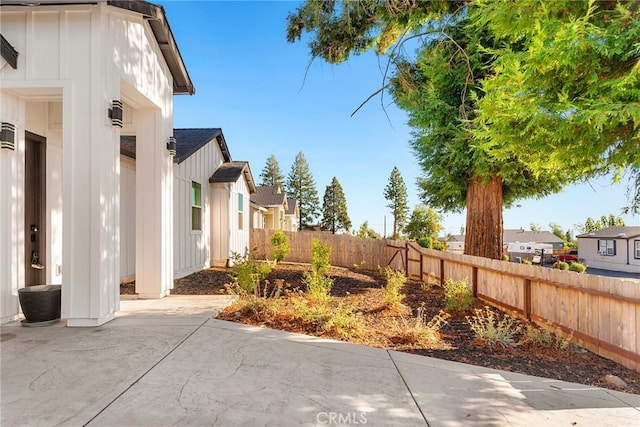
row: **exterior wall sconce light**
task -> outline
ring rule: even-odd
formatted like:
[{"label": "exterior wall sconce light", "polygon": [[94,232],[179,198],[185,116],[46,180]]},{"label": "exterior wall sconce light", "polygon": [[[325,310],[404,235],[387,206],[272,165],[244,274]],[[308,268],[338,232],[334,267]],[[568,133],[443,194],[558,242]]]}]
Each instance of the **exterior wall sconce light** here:
[{"label": "exterior wall sconce light", "polygon": [[2,149],[15,150],[15,126],[10,123],[2,122],[0,126],[0,148]]},{"label": "exterior wall sconce light", "polygon": [[111,107],[109,110],[109,118],[111,119],[112,125],[122,128],[123,126],[123,106],[122,101],[118,100],[113,100]]},{"label": "exterior wall sconce light", "polygon": [[175,157],[176,155],[176,141],[175,137],[171,136],[173,137],[169,137],[166,147],[170,156]]}]

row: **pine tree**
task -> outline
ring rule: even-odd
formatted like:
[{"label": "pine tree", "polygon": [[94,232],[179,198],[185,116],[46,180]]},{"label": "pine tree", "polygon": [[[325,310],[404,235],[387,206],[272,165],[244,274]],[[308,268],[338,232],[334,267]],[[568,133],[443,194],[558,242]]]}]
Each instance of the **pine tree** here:
[{"label": "pine tree", "polygon": [[391,209],[394,218],[393,233],[393,239],[397,239],[399,230],[403,227],[406,222],[408,212],[407,189],[403,179],[398,168],[394,166],[387,185],[384,190],[384,198],[390,202],[387,207]]},{"label": "pine tree", "polygon": [[265,166],[262,171],[260,175],[261,180],[262,180],[260,185],[265,186],[278,186],[283,188],[284,184],[284,176],[280,168],[279,164],[277,160],[272,153],[267,159]]},{"label": "pine tree", "polygon": [[286,192],[288,197],[295,198],[298,202],[300,214],[299,231],[304,227],[310,227],[317,217],[319,208],[319,200],[315,182],[303,153],[299,152],[296,157],[286,181]]},{"label": "pine tree", "polygon": [[341,185],[335,176],[333,178],[331,184],[326,187],[323,199],[323,216],[321,222],[322,229],[330,231],[334,234],[340,230],[349,231],[351,227],[351,222],[347,212],[347,208],[346,199]]},{"label": "pine tree", "polygon": [[381,238],[380,234],[376,232],[376,231],[369,227],[368,221],[365,221],[355,233],[356,236],[362,238],[366,238],[379,239]]}]

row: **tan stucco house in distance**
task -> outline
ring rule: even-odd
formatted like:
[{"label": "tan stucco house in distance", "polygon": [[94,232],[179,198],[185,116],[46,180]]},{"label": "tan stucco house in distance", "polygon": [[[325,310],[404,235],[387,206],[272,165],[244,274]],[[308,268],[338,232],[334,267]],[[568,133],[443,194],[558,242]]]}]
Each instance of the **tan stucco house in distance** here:
[{"label": "tan stucco house in distance", "polygon": [[611,227],[598,230],[593,232],[581,234],[577,236],[578,244],[578,252],[581,260],[590,267],[607,270],[636,273],[640,273],[640,226],[632,226],[628,227]]}]

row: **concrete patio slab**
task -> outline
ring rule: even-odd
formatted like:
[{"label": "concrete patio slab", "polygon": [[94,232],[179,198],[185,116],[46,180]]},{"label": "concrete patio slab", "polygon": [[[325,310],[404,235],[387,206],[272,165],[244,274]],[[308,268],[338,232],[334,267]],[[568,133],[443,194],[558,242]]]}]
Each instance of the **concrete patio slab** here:
[{"label": "concrete patio slab", "polygon": [[0,409],[0,426],[92,426],[245,425],[312,426],[316,425],[431,426],[486,425],[550,426],[593,425],[640,426],[640,396],[548,379],[527,376],[436,359],[211,319],[228,302],[222,297],[169,297],[162,300],[124,301],[116,319],[98,328],[65,328],[63,323],[41,328],[24,328],[17,322],[2,326]]}]

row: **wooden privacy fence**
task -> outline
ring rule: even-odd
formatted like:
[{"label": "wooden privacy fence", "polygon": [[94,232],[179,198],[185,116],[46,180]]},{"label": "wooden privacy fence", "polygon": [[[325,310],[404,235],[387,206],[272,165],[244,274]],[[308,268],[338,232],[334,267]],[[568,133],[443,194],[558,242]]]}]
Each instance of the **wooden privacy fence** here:
[{"label": "wooden privacy fence", "polygon": [[[448,279],[467,281],[474,295],[482,300],[518,316],[542,325],[549,324],[559,329],[581,346],[632,369],[640,372],[640,280],[611,278],[514,263],[422,248],[412,243],[384,240],[365,239],[344,235],[333,235],[328,232],[286,232],[291,250],[285,261],[310,263],[311,257],[311,242],[314,237],[332,247],[331,264],[344,267],[359,265],[362,269],[374,270],[378,267],[390,264],[392,268],[405,271],[411,279],[423,281],[434,279],[442,283]],[[270,258],[271,252],[270,240],[273,230],[252,229],[250,250],[256,258]]]},{"label": "wooden privacy fence", "polygon": [[550,324],[559,329],[567,336],[571,334],[576,343],[604,357],[640,372],[640,281],[591,275],[451,253],[425,249],[414,244],[406,243],[407,252],[405,270],[410,279],[426,281],[433,277],[442,283],[448,279],[467,281],[475,296],[493,305],[539,324]]},{"label": "wooden privacy fence", "polygon": [[[303,231],[301,232],[285,232],[289,240],[290,252],[284,261],[309,263],[311,259],[311,249],[312,239],[316,238],[321,242],[330,246],[332,250],[330,261],[332,265],[351,268],[355,265],[365,270],[376,270],[379,265],[383,267],[390,264],[393,269],[404,270],[406,263],[405,257],[406,249],[404,242],[399,242],[391,240],[366,239],[348,235],[336,235],[326,232]],[[275,230],[251,229],[250,252],[254,257],[267,259],[271,257],[271,247],[270,240]]]}]

